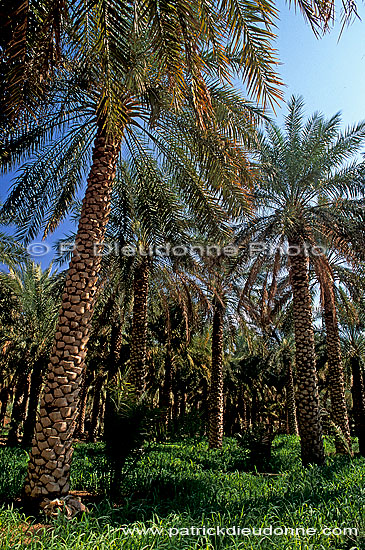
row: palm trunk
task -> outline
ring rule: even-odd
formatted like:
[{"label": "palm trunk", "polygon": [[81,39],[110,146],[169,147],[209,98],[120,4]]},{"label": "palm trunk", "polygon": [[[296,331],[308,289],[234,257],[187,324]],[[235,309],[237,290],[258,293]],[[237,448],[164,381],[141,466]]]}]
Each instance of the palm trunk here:
[{"label": "palm trunk", "polygon": [[223,329],[224,307],[216,301],[214,305],[213,325],[212,336],[212,359],[211,374],[210,389],[208,401],[208,435],[210,448],[219,448],[222,446],[223,434],[223,409],[224,405],[223,394]]},{"label": "palm trunk", "polygon": [[247,430],[248,426],[247,413],[247,404],[243,390],[241,390],[240,395],[240,415],[241,423],[240,421],[241,426],[241,430]]},{"label": "palm trunk", "polygon": [[179,389],[177,388],[176,387],[173,391],[173,402],[172,417],[174,422],[176,423],[180,415],[181,405],[182,395]]},{"label": "palm trunk", "polygon": [[83,380],[82,387],[80,394],[79,412],[77,418],[77,426],[75,432],[75,436],[79,438],[84,437],[85,433],[85,424],[87,405],[89,382],[88,377],[85,375]]},{"label": "palm trunk", "polygon": [[298,385],[297,398],[297,411],[298,425],[301,442],[301,450],[302,462],[305,467],[310,463],[323,464],[325,459],[321,424],[320,420],[319,397],[316,368],[316,364],[313,327],[312,322],[312,307],[309,286],[308,260],[302,248],[302,243],[297,241],[288,243],[292,250],[298,250],[297,254],[290,255],[290,277],[293,295],[293,309],[296,357],[297,381]]},{"label": "palm trunk", "polygon": [[348,415],[345,394],[345,386],[340,339],[339,334],[335,299],[332,280],[324,281],[324,316],[326,332],[327,355],[328,359],[329,385],[331,400],[331,407],[332,419],[336,426],[340,428],[343,438],[335,436],[336,451],[340,453],[347,453],[351,448],[351,439]]},{"label": "palm trunk", "polygon": [[130,364],[130,378],[136,392],[137,397],[141,398],[145,390],[146,380],[146,354],[147,332],[148,325],[147,316],[148,287],[149,277],[149,266],[147,257],[142,257],[140,264],[136,267],[134,275],[134,286],[133,290],[134,294],[133,315],[131,337]]},{"label": "palm trunk", "polygon": [[165,369],[164,382],[161,390],[161,394],[159,402],[159,405],[162,410],[161,419],[161,427],[164,431],[168,426],[171,414],[171,409],[172,401],[171,397],[172,393],[173,371],[173,359],[172,355],[171,344],[168,336],[168,341],[166,346]]},{"label": "palm trunk", "polygon": [[34,365],[32,372],[31,379],[29,396],[28,409],[27,416],[24,425],[24,431],[22,443],[22,447],[28,447],[31,445],[36,423],[37,417],[37,412],[39,400],[42,384],[42,379],[43,361],[38,359]]},{"label": "palm trunk", "polygon": [[41,499],[65,495],[69,492],[69,483],[70,467],[73,451],[72,444],[78,407],[78,401],[83,373],[90,322],[94,306],[101,255],[95,253],[95,246],[103,241],[109,216],[111,192],[120,146],[104,136],[104,132],[100,127],[94,145],[92,167],[89,176],[76,238],[76,248],[73,253],[66,279],[65,286],[56,333],[48,369],[48,375],[40,405],[39,421],[36,426],[25,486],[25,495],[31,499]]},{"label": "palm trunk", "polygon": [[25,419],[29,394],[30,378],[30,373],[23,373],[19,378],[18,382],[15,389],[13,405],[11,416],[10,430],[8,434],[7,445],[10,446],[14,446],[19,445],[21,428]]},{"label": "palm trunk", "polygon": [[359,441],[359,451],[362,456],[365,456],[365,397],[364,380],[362,375],[361,362],[359,356],[351,356],[351,364],[353,380],[352,390],[353,408],[353,413],[355,425],[355,433]]},{"label": "palm trunk", "polygon": [[289,360],[288,361],[287,373],[286,384],[286,401],[288,417],[288,427],[290,435],[298,435],[298,430],[296,410],[295,395],[294,383],[293,376],[292,366],[290,358],[285,358]]},{"label": "palm trunk", "polygon": [[102,390],[104,382],[104,378],[102,374],[97,376],[94,384],[93,401],[92,405],[90,425],[89,434],[89,441],[94,443],[97,439],[99,422],[100,422],[102,403]]}]

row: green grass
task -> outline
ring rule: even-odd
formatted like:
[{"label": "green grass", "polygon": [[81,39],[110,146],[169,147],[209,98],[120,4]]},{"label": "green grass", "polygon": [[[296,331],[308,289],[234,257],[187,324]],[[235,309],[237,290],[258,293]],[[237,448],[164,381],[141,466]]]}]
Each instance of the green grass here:
[{"label": "green grass", "polygon": [[[197,550],[229,549],[336,550],[364,549],[365,459],[328,456],[326,466],[304,469],[300,466],[298,438],[282,436],[275,439],[270,475],[261,475],[244,471],[247,463],[247,451],[239,448],[234,439],[226,439],[222,451],[209,451],[204,440],[187,440],[164,444],[151,444],[138,463],[128,462],[122,481],[120,503],[112,505],[105,498],[97,505],[89,505],[90,513],[71,521],[60,518],[51,522],[52,529],[31,534],[28,521],[19,512],[4,504],[0,511],[1,548],[12,549],[24,548],[52,550],[146,549]],[[81,445],[76,448],[72,472],[72,485],[74,489],[83,489],[95,493],[104,494],[108,491],[109,472],[102,445]],[[19,492],[25,470],[27,457],[23,451],[4,449],[0,450],[0,497],[15,497]],[[215,528],[220,527],[265,528],[316,528],[316,534],[257,535],[219,536],[213,534],[196,536],[180,530],[195,527]],[[320,532],[325,528],[356,528],[361,535],[325,535]],[[138,533],[137,529],[149,529],[160,529],[161,532]],[[124,528],[135,529],[133,536],[123,532]],[[327,442],[327,451],[333,451],[331,444]],[[178,532],[179,536],[168,536]]]}]

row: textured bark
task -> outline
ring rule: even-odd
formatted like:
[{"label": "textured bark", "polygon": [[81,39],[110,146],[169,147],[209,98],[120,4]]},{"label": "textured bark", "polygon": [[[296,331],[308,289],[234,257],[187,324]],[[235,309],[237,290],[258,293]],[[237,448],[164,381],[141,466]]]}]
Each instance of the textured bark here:
[{"label": "textured bark", "polygon": [[55,339],[48,368],[48,374],[40,404],[40,412],[33,441],[25,487],[25,495],[30,499],[54,498],[69,493],[69,473],[73,449],[72,445],[87,344],[89,336],[89,327],[94,305],[101,255],[95,253],[95,243],[103,242],[105,231],[109,216],[111,192],[120,145],[103,136],[103,130],[99,129],[94,145],[93,158],[76,238],[75,247],[67,274]]},{"label": "textured bark", "polygon": [[179,389],[175,387],[173,390],[173,401],[172,416],[174,421],[175,421],[179,418],[180,414],[181,406],[182,395],[180,390]]},{"label": "textured bark", "polygon": [[179,371],[175,371],[172,382],[173,404],[173,416],[174,420],[177,420],[185,414],[186,410],[186,389],[185,384],[182,380]]},{"label": "textured bark", "polygon": [[365,391],[360,359],[357,355],[351,358],[351,363],[353,382],[352,388],[353,412],[355,427],[355,433],[359,441],[359,450],[361,455],[365,457]]},{"label": "textured bark", "polygon": [[288,360],[287,366],[286,389],[286,401],[288,417],[288,429],[290,435],[299,435],[298,428],[296,410],[295,396],[295,392],[293,376],[292,366],[290,358],[286,358],[287,362]]},{"label": "textured bark", "polygon": [[247,403],[245,397],[243,389],[241,392],[241,404],[240,408],[241,414],[240,413],[241,421],[241,425],[243,430],[246,430],[249,426],[247,414]]},{"label": "textured bark", "polygon": [[149,266],[147,257],[142,257],[140,263],[135,269],[133,290],[134,294],[133,314],[131,336],[130,361],[130,379],[135,389],[138,398],[144,394],[146,383],[146,356],[147,334],[148,323],[147,314],[148,289],[149,275]]},{"label": "textured bark", "polygon": [[[312,308],[309,288],[308,259],[303,251],[301,242],[296,241],[289,243],[292,253],[290,257],[290,277],[293,295],[293,309],[296,357],[297,384],[298,388],[297,395],[297,415],[299,432],[301,440],[301,450],[302,462],[304,466],[312,463],[323,464],[325,459],[319,407],[319,396],[317,378],[313,327],[312,322]],[[299,253],[295,254],[296,249]]]},{"label": "textured bark", "polygon": [[123,320],[119,319],[114,322],[111,330],[110,351],[108,359],[108,376],[109,380],[113,380],[122,366],[121,358],[121,354],[123,342],[124,328],[124,324]]},{"label": "textured bark", "polygon": [[240,425],[237,405],[236,400],[231,398],[229,390],[226,390],[224,402],[224,434],[228,436],[232,436],[235,434],[240,432]]},{"label": "textured bark", "polygon": [[214,307],[212,339],[212,360],[210,388],[208,402],[208,435],[210,448],[219,448],[222,446],[223,432],[223,416],[224,412],[223,385],[223,327],[224,309],[221,303],[215,302]]},{"label": "textured bark", "polygon": [[24,430],[22,444],[23,447],[28,447],[31,445],[34,433],[37,417],[37,412],[39,401],[43,378],[42,379],[42,374],[44,362],[43,360],[39,360],[34,364],[31,377],[28,407],[27,416],[24,425]]},{"label": "textured bark", "polygon": [[85,433],[85,424],[87,405],[88,394],[89,384],[89,377],[85,375],[83,379],[80,395],[79,409],[77,417],[77,426],[75,432],[75,436],[80,438],[84,437]]},{"label": "textured bark", "polygon": [[343,435],[344,441],[339,437],[335,437],[336,450],[340,453],[347,453],[351,446],[351,439],[347,407],[345,396],[345,387],[340,338],[339,334],[335,299],[332,279],[329,276],[327,280],[323,282],[324,308],[324,316],[326,332],[326,340],[328,363],[329,381],[329,385],[331,401],[331,413],[334,424],[339,427]]},{"label": "textured bark", "polygon": [[169,340],[166,347],[165,368],[164,380],[160,395],[159,405],[162,411],[161,414],[161,426],[163,429],[168,426],[171,414],[172,396],[173,369],[173,361],[171,345]]},{"label": "textured bark", "polygon": [[7,442],[8,446],[14,446],[18,445],[21,437],[21,431],[26,415],[29,393],[31,373],[22,373],[19,378],[15,389],[13,405],[11,416],[10,430],[9,430]]},{"label": "textured bark", "polygon": [[104,382],[104,376],[101,374],[96,377],[94,385],[93,397],[91,415],[90,425],[89,432],[89,441],[94,442],[97,440],[99,424],[101,419],[102,407],[102,390]]}]

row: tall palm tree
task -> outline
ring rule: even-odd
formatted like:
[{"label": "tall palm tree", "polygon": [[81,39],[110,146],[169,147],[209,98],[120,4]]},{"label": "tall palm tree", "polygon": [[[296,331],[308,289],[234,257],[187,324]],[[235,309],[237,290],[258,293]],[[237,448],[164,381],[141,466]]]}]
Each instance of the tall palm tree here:
[{"label": "tall palm tree", "polygon": [[215,298],[213,302],[212,340],[212,352],[211,371],[210,388],[208,400],[208,439],[210,448],[219,448],[222,446],[223,434],[224,398],[223,362],[224,344],[224,318],[225,306],[219,298]]},{"label": "tall palm tree", "polygon": [[[191,273],[192,282],[198,281],[209,300],[212,318],[211,335],[211,368],[208,401],[208,425],[207,429],[210,448],[218,448],[222,447],[224,424],[224,361],[225,357],[224,348],[224,328],[234,329],[234,325],[237,324],[235,295],[231,291],[239,274],[235,270],[230,257],[224,257],[224,246],[227,242],[227,238],[220,239],[221,252],[212,256],[208,254],[202,254]],[[246,204],[244,210],[248,211],[250,205]]]},{"label": "tall palm tree", "polygon": [[[201,71],[201,57],[194,38],[200,25],[197,12],[188,9],[178,20],[176,12],[170,10],[169,29],[165,29],[166,17],[159,22],[159,13],[143,12],[139,23],[145,30],[139,38],[135,33],[136,26],[130,6],[122,4],[106,6],[102,3],[86,15],[78,12],[81,5],[76,5],[71,21],[78,21],[69,34],[69,42],[71,74],[57,74],[47,95],[40,105],[42,125],[34,121],[30,132],[17,128],[11,135],[4,158],[8,164],[25,154],[31,140],[36,150],[48,138],[46,153],[39,159],[38,166],[48,164],[48,173],[34,190],[29,188],[29,173],[35,174],[34,165],[24,168],[23,179],[7,201],[8,212],[18,208],[18,221],[30,220],[26,197],[34,206],[38,202],[39,209],[33,209],[35,225],[42,219],[49,203],[49,194],[38,192],[52,180],[52,193],[61,174],[65,177],[63,187],[51,206],[53,216],[45,231],[52,230],[65,213],[87,163],[90,167],[76,239],[76,247],[67,274],[56,337],[51,355],[48,378],[41,401],[40,416],[33,445],[25,490],[28,497],[36,499],[51,495],[67,494],[74,428],[89,332],[90,319],[93,311],[100,259],[94,252],[94,244],[103,242],[109,216],[112,185],[123,139],[130,151],[137,149],[144,135],[153,138],[151,126],[153,122],[156,136],[158,115],[171,103],[162,93],[165,82],[159,75],[167,72],[169,79],[164,94],[175,94],[173,103],[175,108],[181,105],[187,85],[181,90],[181,74],[190,79],[192,90],[191,97],[201,128],[206,128],[211,102]],[[89,159],[89,146],[94,141],[91,163]],[[70,146],[66,154],[59,156],[66,143]],[[180,28],[182,32],[176,45],[176,30]],[[74,153],[77,149],[81,150],[78,161]],[[261,79],[256,70],[253,80]],[[54,135],[58,128],[62,137]],[[132,131],[138,128],[139,137]],[[171,42],[179,47],[173,50]]]},{"label": "tall palm tree", "polygon": [[341,453],[351,452],[351,438],[345,396],[345,385],[341,346],[335,294],[335,285],[333,272],[327,256],[323,254],[314,262],[316,267],[317,277],[320,283],[321,291],[321,299],[323,310],[324,323],[326,334],[326,343],[327,359],[329,378],[329,385],[331,400],[331,407],[332,419],[335,424],[340,430],[342,437],[337,432],[335,438],[336,450]]},{"label": "tall palm tree", "polygon": [[[298,420],[301,439],[303,463],[323,463],[324,455],[320,420],[312,316],[312,305],[309,283],[309,260],[315,262],[324,255],[315,245],[330,241],[330,249],[348,253],[349,241],[346,237],[346,220],[353,219],[360,215],[361,207],[358,198],[363,195],[364,168],[361,163],[347,163],[359,150],[365,140],[365,123],[360,123],[342,133],[339,127],[341,118],[338,114],[328,120],[316,112],[307,122],[303,123],[303,99],[293,97],[288,104],[288,114],[285,121],[285,133],[273,124],[266,127],[266,135],[261,135],[258,154],[261,165],[261,184],[255,195],[258,207],[255,220],[245,225],[241,237],[252,242],[251,249],[258,265],[269,252],[268,248],[273,248],[280,254],[285,247],[293,299],[293,314],[296,352]],[[335,396],[341,395],[340,424],[344,429],[344,437],[348,435],[348,421],[346,411],[342,370],[337,361]]]},{"label": "tall palm tree", "polygon": [[339,310],[339,314],[341,322],[341,337],[344,348],[344,353],[349,362],[352,376],[352,406],[355,429],[355,434],[358,438],[359,442],[359,451],[362,456],[365,456],[365,398],[364,371],[365,343],[364,331],[365,321],[364,316],[363,281],[359,285],[357,280],[355,295],[351,296],[341,288],[338,296]]},{"label": "tall palm tree", "polygon": [[297,419],[293,370],[293,355],[292,351],[293,343],[292,308],[290,302],[291,294],[288,290],[288,283],[285,271],[281,279],[278,274],[282,271],[278,256],[274,254],[274,258],[270,258],[267,266],[263,261],[258,272],[255,264],[248,269],[245,286],[240,292],[239,311],[243,310],[246,320],[252,322],[254,329],[258,330],[264,342],[268,341],[271,348],[277,348],[276,353],[285,375],[286,403],[289,433],[293,435],[298,435]]}]

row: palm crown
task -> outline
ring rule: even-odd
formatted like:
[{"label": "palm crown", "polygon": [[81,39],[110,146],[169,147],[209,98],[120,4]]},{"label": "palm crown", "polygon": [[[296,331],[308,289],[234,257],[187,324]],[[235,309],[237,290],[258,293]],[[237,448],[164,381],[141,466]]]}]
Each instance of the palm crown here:
[{"label": "palm crown", "polygon": [[365,165],[355,159],[365,139],[365,122],[361,122],[343,132],[340,132],[341,119],[339,113],[328,120],[318,113],[314,114],[307,122],[303,123],[303,99],[293,97],[288,106],[289,112],[285,120],[285,134],[273,123],[267,125],[266,134],[260,136],[258,157],[261,167],[260,186],[255,194],[258,211],[254,221],[244,228],[259,241],[263,241],[269,244],[282,244],[286,240],[300,239],[312,244],[331,239],[331,246],[347,249],[344,240],[344,227],[340,221],[355,219],[362,211]]}]

